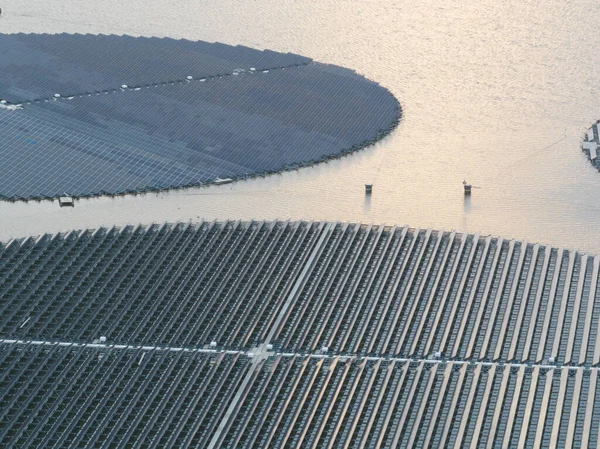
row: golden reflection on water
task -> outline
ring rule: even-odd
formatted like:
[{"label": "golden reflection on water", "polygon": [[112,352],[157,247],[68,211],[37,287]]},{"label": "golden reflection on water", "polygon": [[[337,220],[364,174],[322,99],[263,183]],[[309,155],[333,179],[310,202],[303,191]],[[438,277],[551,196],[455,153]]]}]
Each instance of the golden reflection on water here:
[{"label": "golden reflection on water", "polygon": [[[597,225],[600,219],[600,207],[596,201],[600,178],[579,150],[581,138],[589,124],[599,118],[600,78],[600,34],[596,31],[600,4],[592,0],[572,2],[526,0],[462,2],[447,0],[400,1],[366,0],[307,2],[273,0],[204,2],[153,0],[124,2],[109,0],[82,3],[74,0],[10,0],[4,4],[0,27],[1,32],[79,32],[181,37],[293,52],[354,69],[388,88],[400,99],[406,116],[394,135],[354,156],[298,171],[221,186],[113,199],[103,198],[79,201],[74,209],[60,209],[56,203],[0,204],[0,238],[91,227],[207,218],[279,219],[329,219],[433,227],[512,237],[600,253]],[[462,179],[479,186],[468,200],[463,197]],[[365,198],[364,183],[374,183],[373,197]]]}]

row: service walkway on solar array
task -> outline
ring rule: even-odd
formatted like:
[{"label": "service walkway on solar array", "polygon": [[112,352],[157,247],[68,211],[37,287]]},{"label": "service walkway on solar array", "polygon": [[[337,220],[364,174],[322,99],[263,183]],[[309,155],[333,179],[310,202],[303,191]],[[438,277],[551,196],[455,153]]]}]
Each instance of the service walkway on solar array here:
[{"label": "service walkway on solar array", "polygon": [[24,199],[57,197],[66,193],[75,196],[130,193],[206,184],[229,178],[238,179],[304,166],[360,149],[389,133],[397,124],[401,114],[398,102],[389,91],[347,69],[318,63],[301,56],[212,43],[157,38],[93,35],[0,35],[0,199]]},{"label": "service walkway on solar array", "polygon": [[0,246],[0,435],[8,447],[162,447],[253,448],[272,447],[367,448],[386,447],[600,447],[600,395],[600,298],[600,257],[518,241],[427,229],[324,222],[241,222],[168,224],[91,230],[16,240]]}]

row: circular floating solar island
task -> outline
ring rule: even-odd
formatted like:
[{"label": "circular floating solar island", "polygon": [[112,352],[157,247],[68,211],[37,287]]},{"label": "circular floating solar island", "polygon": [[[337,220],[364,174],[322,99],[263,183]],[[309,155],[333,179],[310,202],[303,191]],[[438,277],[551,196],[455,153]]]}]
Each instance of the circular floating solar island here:
[{"label": "circular floating solar island", "polygon": [[55,198],[65,194],[77,197],[138,193],[219,183],[298,168],[341,156],[372,144],[393,130],[401,118],[400,104],[388,90],[348,69],[315,62],[303,56],[214,43],[159,38],[95,35],[76,35],[0,34],[0,198],[6,200]]}]

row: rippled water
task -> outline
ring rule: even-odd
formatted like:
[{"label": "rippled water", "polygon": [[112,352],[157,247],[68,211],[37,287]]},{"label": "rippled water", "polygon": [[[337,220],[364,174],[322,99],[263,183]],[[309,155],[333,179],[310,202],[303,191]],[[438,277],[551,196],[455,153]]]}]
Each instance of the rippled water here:
[{"label": "rippled water", "polygon": [[[600,253],[598,233],[600,176],[580,152],[581,137],[591,123],[600,117],[600,34],[597,30],[600,3],[595,0],[577,2],[518,0],[443,1],[354,0],[321,2],[283,0],[145,1],[10,0],[3,2],[0,32],[54,32],[104,33],[180,37],[292,52],[354,69],[390,89],[404,105],[404,120],[392,136],[371,148],[341,160],[290,173],[228,185],[115,199],[105,198],[79,201],[74,209],[60,209],[56,203],[0,203],[0,238],[114,224],[158,222],[204,218],[307,219],[345,220],[441,228],[505,236]],[[462,195],[463,178],[478,186],[469,200]],[[364,183],[375,184],[371,199],[364,197]]]}]

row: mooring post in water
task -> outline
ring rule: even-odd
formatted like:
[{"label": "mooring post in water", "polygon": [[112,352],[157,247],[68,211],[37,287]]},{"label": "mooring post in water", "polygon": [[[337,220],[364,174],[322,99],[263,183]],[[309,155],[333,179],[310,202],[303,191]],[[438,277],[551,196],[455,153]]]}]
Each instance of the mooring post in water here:
[{"label": "mooring post in water", "polygon": [[466,182],[466,180],[463,181],[464,189],[464,193],[465,195],[469,195],[471,194],[471,190],[472,186]]}]

